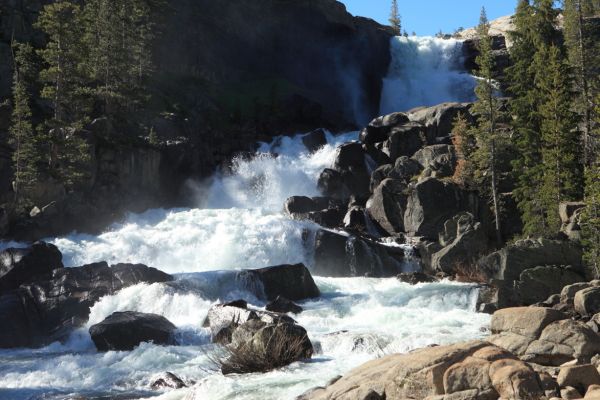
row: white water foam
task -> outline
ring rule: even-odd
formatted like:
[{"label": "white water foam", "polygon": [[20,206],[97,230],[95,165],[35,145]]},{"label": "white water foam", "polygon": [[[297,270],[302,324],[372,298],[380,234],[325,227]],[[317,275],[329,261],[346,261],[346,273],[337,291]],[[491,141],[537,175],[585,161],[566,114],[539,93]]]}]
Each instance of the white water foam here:
[{"label": "white water foam", "polygon": [[[96,353],[84,329],[75,333],[66,345],[54,345],[37,351],[25,350],[0,352],[0,372],[4,378],[0,383],[0,399],[3,392],[18,400],[45,393],[54,393],[58,399],[65,393],[76,393],[91,397],[109,394],[114,397],[127,392],[131,398],[157,395],[148,389],[152,379],[164,371],[171,371],[187,382],[197,382],[196,387],[164,393],[164,399],[183,399],[187,397],[206,400],[281,400],[290,399],[370,359],[396,352],[402,352],[432,344],[443,344],[482,337],[481,327],[487,325],[490,316],[475,313],[476,289],[471,286],[453,283],[439,283],[411,286],[393,279],[355,278],[315,278],[322,292],[321,298],[301,303],[306,310],[295,318],[308,330],[310,339],[320,350],[309,363],[295,363],[285,368],[265,374],[226,377],[216,372],[207,355],[215,348],[208,343],[208,333],[201,326],[210,305],[220,300],[207,300],[204,291],[213,278],[223,284],[231,274],[222,273],[221,281],[211,274],[182,275],[175,284],[136,285],[104,298],[92,307],[89,326],[116,311],[133,310],[158,313],[168,318],[179,328],[182,345],[162,347],[145,343],[131,352]],[[247,298],[255,307],[265,307],[263,303],[251,295],[240,290],[236,295]],[[183,284],[195,280],[195,285]]]},{"label": "white water foam", "polygon": [[464,65],[462,41],[455,39],[446,39],[431,37],[405,37],[399,36],[392,39],[391,47],[392,59],[386,79],[385,77],[381,98],[380,113],[383,115],[399,111],[407,111],[413,108],[423,106],[431,106],[450,101],[472,101],[474,97],[475,78],[464,71]]}]

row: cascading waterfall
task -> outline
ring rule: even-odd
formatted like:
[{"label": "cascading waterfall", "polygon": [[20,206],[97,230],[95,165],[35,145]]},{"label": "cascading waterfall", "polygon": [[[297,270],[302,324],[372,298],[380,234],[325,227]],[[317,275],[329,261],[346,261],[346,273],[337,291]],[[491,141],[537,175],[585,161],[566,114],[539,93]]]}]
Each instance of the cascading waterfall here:
[{"label": "cascading waterfall", "polygon": [[[226,377],[214,370],[208,354],[215,349],[202,323],[211,304],[243,298],[258,308],[266,304],[248,291],[252,283],[242,278],[235,270],[298,262],[311,263],[311,255],[304,238],[306,233],[320,229],[315,223],[291,220],[282,213],[283,202],[291,195],[318,195],[317,180],[319,173],[333,162],[337,145],[357,138],[357,132],[344,135],[328,135],[328,144],[312,155],[302,146],[301,136],[279,138],[270,144],[263,144],[255,158],[234,160],[231,173],[217,173],[212,180],[198,185],[203,200],[201,209],[152,210],[129,217],[98,236],[75,234],[50,240],[63,251],[65,264],[70,267],[98,261],[143,263],[176,275],[176,281],[165,284],[140,284],[103,298],[92,307],[88,324],[72,334],[66,343],[56,343],[42,349],[0,351],[0,399],[61,399],[82,396],[89,399],[159,397],[168,400],[183,399],[193,390],[196,398],[211,400],[288,400],[368,360],[394,352],[402,352],[432,344],[445,344],[483,336],[480,328],[488,323],[490,317],[474,312],[478,289],[469,285],[446,282],[410,286],[395,279],[314,277],[322,293],[320,298],[300,303],[305,311],[294,318],[306,329],[317,350],[314,362],[294,364],[271,373]],[[86,329],[114,312],[127,310],[161,314],[177,325],[179,346],[156,346],[146,343],[129,352],[97,353]],[[414,66],[404,70],[398,66],[398,75],[386,81],[387,107],[398,108],[392,89],[406,73],[417,74],[404,86],[414,93],[426,93],[435,89]],[[194,388],[161,393],[150,390],[149,385],[156,376],[167,370],[189,382],[197,383]],[[445,57],[438,55],[427,58],[419,43],[433,43],[432,48],[446,48],[436,39],[401,38],[394,42],[394,49],[414,49],[422,54],[416,63],[426,64]],[[440,97],[459,100],[451,84]],[[432,93],[424,98],[409,100],[417,103],[438,101]],[[450,60],[437,70],[450,73]]]},{"label": "cascading waterfall", "polygon": [[399,36],[393,38],[391,44],[391,52],[392,58],[388,74],[384,81],[381,99],[380,114],[384,115],[399,111],[407,111],[413,108],[423,106],[431,106],[445,102],[454,101],[472,101],[474,88],[476,84],[475,78],[464,71],[464,65],[462,41],[454,39],[445,39],[433,37],[407,37]]}]

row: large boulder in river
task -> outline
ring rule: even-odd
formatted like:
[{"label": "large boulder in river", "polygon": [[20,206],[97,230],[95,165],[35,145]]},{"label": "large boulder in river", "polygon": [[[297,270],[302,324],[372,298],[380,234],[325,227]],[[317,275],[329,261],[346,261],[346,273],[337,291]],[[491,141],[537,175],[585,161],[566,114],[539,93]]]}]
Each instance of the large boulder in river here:
[{"label": "large boulder in river", "polygon": [[307,267],[303,264],[297,264],[293,265],[285,265],[275,266],[258,269],[241,271],[238,275],[238,279],[242,281],[251,282],[249,287],[256,287],[255,282],[259,283],[261,293],[257,293],[260,297],[264,297],[270,301],[282,296],[294,301],[303,300],[320,296],[320,292],[313,279]]},{"label": "large boulder in river", "polygon": [[16,289],[22,284],[28,282],[51,275],[52,271],[58,269],[63,268],[62,255],[58,249],[54,245],[43,242],[38,242],[26,248],[8,248],[0,253],[0,294],[9,290]]},{"label": "large boulder in river", "polygon": [[265,372],[288,365],[294,362],[311,358],[314,350],[305,328],[292,322],[274,323],[269,324],[259,320],[251,320],[236,327],[233,332],[231,344],[227,348],[228,358],[220,360],[221,372],[225,375],[246,373]]},{"label": "large boulder in river", "polygon": [[327,139],[325,131],[322,129],[319,129],[312,131],[302,137],[302,141],[305,146],[311,153],[317,151],[321,148],[327,144]]},{"label": "large boulder in river", "polygon": [[170,275],[143,265],[119,264],[111,268],[104,262],[79,267],[54,269],[50,277],[29,282],[0,296],[0,320],[10,320],[14,328],[10,330],[0,330],[0,348],[41,346],[66,337],[73,329],[80,326],[87,321],[91,307],[103,296],[111,295],[126,287],[140,283],[148,283],[167,282],[173,279]]},{"label": "large boulder in river", "polygon": [[176,329],[174,325],[161,315],[127,311],[125,312],[115,312],[99,323],[91,326],[89,330],[90,335],[96,347],[100,351],[109,351],[113,350],[124,351],[131,350],[143,342],[152,342],[156,344],[166,345],[175,343],[173,335]]},{"label": "large boulder in river", "polygon": [[332,384],[325,388],[317,388],[300,397],[301,400],[344,400],[355,399],[359,400],[404,399],[478,399],[482,400],[503,398],[508,399],[541,399],[544,395],[539,375],[533,368],[502,349],[481,341],[474,341],[447,346],[439,346],[422,349],[406,354],[395,354],[363,364]]},{"label": "large boulder in river", "polygon": [[368,239],[350,235],[345,235],[325,230],[321,230],[316,233],[314,258],[315,263],[313,272],[318,276],[339,277],[367,276],[372,277],[389,277],[394,276],[401,272],[404,259],[404,251],[397,247],[386,246]]},{"label": "large boulder in river", "polygon": [[[336,156],[332,168],[341,174],[342,181],[349,194],[359,198],[367,198],[370,192],[369,187],[371,173],[368,165],[369,161],[368,156],[360,143],[348,143],[340,146],[337,150]],[[334,197],[343,198],[341,194]]]},{"label": "large boulder in river", "polygon": [[373,221],[377,224],[390,236],[396,235],[404,232],[404,213],[406,208],[407,198],[407,187],[402,181],[391,179],[385,179],[374,191],[366,206],[366,210]]},{"label": "large boulder in river", "polygon": [[408,196],[408,200],[404,217],[404,226],[407,233],[412,236],[420,236],[432,239],[437,239],[439,233],[443,231],[445,222],[461,211],[468,211],[479,217],[480,211],[479,199],[475,194],[463,190],[454,183],[433,178],[427,178],[412,188]]}]

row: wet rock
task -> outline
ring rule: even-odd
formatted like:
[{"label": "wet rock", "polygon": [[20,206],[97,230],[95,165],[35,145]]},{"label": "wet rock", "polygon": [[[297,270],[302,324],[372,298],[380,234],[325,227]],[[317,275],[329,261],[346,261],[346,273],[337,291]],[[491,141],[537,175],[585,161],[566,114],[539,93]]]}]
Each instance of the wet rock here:
[{"label": "wet rock", "polygon": [[171,372],[167,372],[152,382],[150,386],[153,390],[160,390],[165,388],[178,389],[182,388],[187,387],[183,380]]},{"label": "wet rock", "polygon": [[[304,264],[297,264],[293,265],[283,265],[251,270],[247,270],[241,271],[238,275],[238,279],[249,282],[260,282],[263,293],[256,293],[261,296],[264,294],[267,300],[274,300],[280,296],[284,296],[289,299],[295,301],[313,298],[320,296],[320,292],[307,268]],[[250,284],[250,290],[257,285]]]},{"label": "wet rock", "polygon": [[396,235],[404,232],[404,212],[406,208],[407,199],[406,188],[405,184],[398,180],[389,179],[385,179],[374,191],[367,203],[366,210],[373,221],[377,224],[390,236]]},{"label": "wet rock", "polygon": [[314,351],[312,344],[304,328],[291,322],[287,322],[272,324],[266,324],[261,321],[249,321],[242,324],[234,330],[232,343],[229,347],[229,357],[221,362],[221,371],[224,375],[236,373],[242,373],[265,372],[288,365],[293,362],[311,358]]},{"label": "wet rock", "polygon": [[127,311],[125,312],[115,312],[99,323],[91,326],[89,330],[92,340],[99,351],[109,351],[113,350],[122,351],[132,350],[142,342],[151,342],[162,345],[174,344],[173,335],[176,329],[175,325],[160,315]]},{"label": "wet rock", "polygon": [[288,215],[301,214],[308,213],[308,212],[320,210],[319,206],[312,198],[304,196],[292,196],[286,200],[284,205],[284,209]]},{"label": "wet rock", "polygon": [[202,326],[210,329],[213,342],[218,343],[230,343],[233,333],[240,325],[253,320],[262,322],[266,324],[293,323],[293,319],[285,315],[271,312],[247,308],[234,307],[223,304],[219,304],[211,307],[208,312]]},{"label": "wet rock", "polygon": [[398,126],[408,123],[409,119],[405,113],[399,112],[379,117],[371,121],[367,127],[360,132],[360,141],[363,143],[368,145],[386,141],[387,140],[392,129]]},{"label": "wet rock", "polygon": [[338,277],[368,276],[373,277],[389,277],[397,275],[401,270],[401,266],[404,259],[404,253],[402,249],[383,245],[368,239],[350,235],[344,235],[325,230],[321,230],[316,233],[315,246],[315,262],[314,273],[319,276]]},{"label": "wet rock", "polygon": [[427,283],[436,282],[437,280],[436,278],[426,274],[418,272],[412,272],[410,273],[402,273],[397,276],[397,279],[404,283],[408,283],[412,285],[415,285],[419,283]]},{"label": "wet rock", "polygon": [[302,312],[303,308],[292,301],[282,296],[278,296],[277,298],[266,305],[266,310],[279,313],[291,313],[298,314]]},{"label": "wet rock", "polygon": [[312,153],[314,153],[327,144],[326,132],[322,129],[317,129],[307,134],[302,137],[302,141],[306,148]]},{"label": "wet rock", "polygon": [[348,229],[363,230],[367,230],[367,217],[366,212],[364,208],[360,206],[351,206],[343,219],[343,226]]},{"label": "wet rock", "polygon": [[103,296],[114,294],[126,287],[140,283],[151,283],[166,282],[173,280],[171,276],[155,269],[139,264],[119,264],[113,269],[104,262],[79,267],[54,269],[50,277],[22,285],[17,289],[0,296],[0,321],[10,317],[15,323],[15,329],[0,334],[0,348],[20,346],[27,347],[37,347],[65,338],[73,329],[82,325],[87,321],[91,307]]},{"label": "wet rock", "polygon": [[318,180],[318,187],[325,196],[329,196],[338,199],[348,199],[351,194],[350,190],[347,187],[343,175],[339,172],[333,169],[327,168],[320,173]]},{"label": "wet rock", "polygon": [[49,277],[53,270],[63,268],[62,255],[58,249],[54,245],[43,242],[38,242],[26,248],[8,248],[0,253],[0,294],[9,290],[16,289],[22,284],[40,279]]}]

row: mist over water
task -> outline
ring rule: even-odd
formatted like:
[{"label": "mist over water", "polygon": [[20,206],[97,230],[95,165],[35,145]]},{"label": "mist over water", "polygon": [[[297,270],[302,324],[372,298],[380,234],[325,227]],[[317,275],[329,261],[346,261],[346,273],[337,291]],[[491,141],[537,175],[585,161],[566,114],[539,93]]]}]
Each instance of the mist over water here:
[{"label": "mist over water", "polygon": [[[0,399],[22,400],[74,398],[79,395],[89,399],[159,397],[166,400],[290,400],[304,392],[371,359],[432,344],[444,344],[482,337],[482,327],[489,323],[489,316],[476,313],[477,288],[469,285],[447,282],[411,286],[394,279],[314,277],[322,295],[319,299],[301,302],[304,312],[294,318],[307,330],[317,352],[310,362],[294,364],[270,373],[225,377],[216,371],[208,356],[216,348],[210,342],[210,332],[201,326],[212,304],[244,298],[254,307],[264,308],[266,304],[237,279],[236,270],[299,262],[311,266],[312,260],[310,237],[320,227],[312,222],[290,220],[282,211],[285,200],[292,195],[318,196],[317,180],[321,171],[333,163],[338,145],[358,138],[357,131],[342,135],[327,135],[328,144],[316,153],[310,154],[302,143],[302,135],[278,138],[271,143],[262,143],[255,157],[234,159],[231,170],[217,172],[211,180],[197,184],[202,200],[195,209],[159,209],[131,215],[99,235],[74,234],[49,240],[63,251],[65,265],[71,268],[96,261],[144,263],[175,275],[176,281],[163,284],[139,284],[103,298],[91,308],[88,324],[72,334],[66,343],[56,343],[43,349],[0,351]],[[384,88],[390,110],[444,100],[464,100],[454,88],[467,84],[469,78],[450,68],[455,61],[449,41],[426,38],[399,38],[393,43],[394,63],[413,59],[410,50],[418,53],[413,65],[392,65]],[[87,328],[116,311],[140,311],[163,315],[177,326],[178,346],[156,346],[146,343],[129,352],[96,353]],[[194,388],[153,392],[148,385],[164,371],[173,372]],[[439,73],[435,82],[424,72],[405,81],[402,74],[419,74],[419,64]],[[399,96],[393,87],[410,91],[410,96]],[[449,84],[444,77],[455,77],[459,85]],[[410,99],[421,92],[422,98]]]},{"label": "mist over water", "polygon": [[477,82],[473,76],[464,71],[463,45],[460,40],[413,36],[409,37],[397,36],[392,39],[391,44],[392,58],[388,74],[384,81],[381,99],[380,110],[382,115],[400,111],[407,111],[415,107],[436,105],[445,102],[456,101],[461,102],[472,101],[474,97],[473,92]]}]

